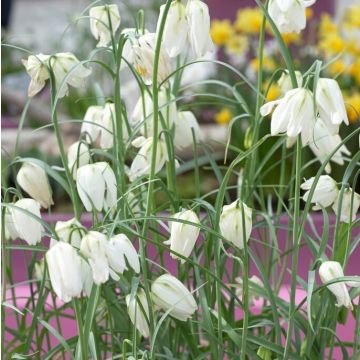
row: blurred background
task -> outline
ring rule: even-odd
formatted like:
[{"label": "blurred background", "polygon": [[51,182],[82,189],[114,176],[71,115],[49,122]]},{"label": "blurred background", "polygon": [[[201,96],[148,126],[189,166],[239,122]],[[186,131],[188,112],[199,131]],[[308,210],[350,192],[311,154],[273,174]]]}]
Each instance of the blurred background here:
[{"label": "blurred background", "polygon": [[[28,55],[23,49],[35,54],[42,53],[48,54],[69,51],[74,53],[81,60],[86,59],[97,44],[89,32],[88,8],[91,2],[84,0],[2,0],[2,7],[2,126],[2,165],[3,176],[11,181],[12,175],[6,165],[11,161],[17,137],[20,118],[27,101],[27,88],[30,81],[21,62]],[[305,72],[317,58],[328,64],[322,75],[336,78],[343,90],[351,126],[341,128],[341,137],[345,136],[359,125],[360,103],[360,0],[319,0],[307,12],[307,29],[300,34],[286,34],[284,38],[292,52],[297,68]],[[217,49],[213,57],[229,63],[248,77],[252,82],[256,82],[258,61],[256,56],[257,42],[262,17],[253,0],[208,0],[212,22],[211,34]],[[177,104],[182,109],[191,108],[196,114],[205,135],[205,141],[212,151],[212,157],[222,165],[230,120],[242,112],[240,106],[232,101],[217,101],[198,94],[215,93],[230,97],[225,91],[211,85],[205,88],[187,85],[206,79],[219,79],[234,85],[237,81],[228,70],[207,62],[184,73],[183,85],[189,100]],[[19,155],[41,158],[52,165],[59,164],[58,152],[54,135],[50,127],[49,92],[47,87],[31,101],[24,122],[19,143]],[[73,120],[81,120],[88,106],[96,103],[100,88],[106,96],[112,97],[111,84],[94,70],[91,86],[84,92],[71,90],[69,97],[64,98],[59,109],[59,115],[66,146],[76,141],[79,135],[80,125]],[[121,28],[134,27],[137,10],[144,9],[146,16],[146,27],[151,31],[155,30],[159,6],[164,2],[159,0],[125,0],[121,2],[113,1],[119,5],[121,16]],[[269,101],[280,96],[280,89],[272,78],[275,69],[284,66],[271,30],[267,29],[264,63],[265,69],[265,83],[263,91]],[[138,95],[136,85],[129,74],[123,73],[123,84],[126,88],[124,101],[130,114]],[[231,144],[238,149],[246,149],[245,137],[248,124],[246,119],[235,124],[231,133]],[[190,171],[181,176],[183,197],[193,197],[193,175]],[[205,193],[218,186],[217,180],[204,171],[201,192]],[[253,107],[255,96],[243,86],[243,97]],[[333,164],[331,176],[338,179],[342,177],[343,168]],[[347,146],[352,153],[360,147],[356,139]],[[275,167],[268,170],[269,183],[273,183],[272,176],[278,172]],[[310,177],[318,167],[318,163],[310,165],[307,172]],[[308,148],[305,152],[306,162],[314,157]],[[178,156],[185,160],[191,156],[191,150]],[[269,132],[269,121],[261,128],[264,134]],[[55,197],[64,197],[60,189],[55,189]],[[281,161],[280,154],[275,153],[273,161]],[[67,201],[61,203],[66,211]],[[260,150],[266,155],[266,146]]]}]

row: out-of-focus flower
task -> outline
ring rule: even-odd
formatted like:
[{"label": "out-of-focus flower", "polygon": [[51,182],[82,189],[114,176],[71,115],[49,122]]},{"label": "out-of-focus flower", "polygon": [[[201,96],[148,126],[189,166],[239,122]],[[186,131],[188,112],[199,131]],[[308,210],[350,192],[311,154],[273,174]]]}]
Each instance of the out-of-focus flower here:
[{"label": "out-of-focus flower", "polygon": [[28,97],[32,97],[42,90],[45,85],[46,81],[50,77],[48,68],[47,67],[48,63],[49,55],[40,54],[36,55],[30,55],[27,60],[22,60],[23,65],[24,65],[27,72],[30,75],[31,79],[28,90]]},{"label": "out-of-focus flower", "polygon": [[360,28],[360,6],[356,4],[353,5],[348,7],[345,12],[344,17],[344,26],[351,29],[355,28],[356,29]]},{"label": "out-of-focus flower", "polygon": [[328,68],[329,74],[335,77],[343,73],[347,70],[348,66],[347,65],[343,60],[339,59],[331,63]]},{"label": "out-of-focus flower", "polygon": [[77,171],[78,168],[87,164],[90,162],[90,155],[89,148],[85,143],[77,141],[77,142],[73,143],[68,149],[67,157],[68,163],[69,168],[74,178],[75,180]]},{"label": "out-of-focus flower", "polygon": [[[133,141],[133,146],[140,148],[131,165],[129,176],[130,181],[134,181],[139,177],[144,175],[148,175],[150,172],[152,152],[153,142],[153,137],[146,138],[140,137]],[[155,166],[155,173],[159,172],[163,167],[168,158],[168,156],[165,142],[160,138],[157,143],[157,150]]]},{"label": "out-of-focus flower", "polygon": [[84,235],[86,230],[76,218],[73,218],[67,221],[57,221],[55,227],[55,231],[61,240],[68,243],[77,248],[80,248],[81,240]]},{"label": "out-of-focus flower", "polygon": [[249,46],[249,43],[247,38],[248,37],[237,34],[233,34],[228,40],[226,44],[226,53],[230,55],[235,55],[244,54],[247,50]]},{"label": "out-of-focus flower", "polygon": [[[277,66],[275,62],[271,57],[265,56],[264,55],[262,63],[263,68],[264,69],[262,70],[271,71],[275,70]],[[250,66],[253,70],[257,72],[259,70],[260,64],[259,58],[256,57],[250,61]]]},{"label": "out-of-focus flower", "polygon": [[219,112],[215,114],[214,118],[216,122],[217,123],[221,125],[228,124],[231,120],[233,118],[233,114],[230,110],[229,108],[222,108]]},{"label": "out-of-focus flower", "polygon": [[[146,85],[151,85],[154,65],[155,52],[156,44],[156,33],[149,33],[142,35],[138,38],[137,43],[133,45],[134,63],[134,67],[137,72],[143,79]],[[162,83],[170,75],[171,71],[170,59],[168,54],[164,47],[161,47],[160,50],[159,62],[158,66],[157,83]]]},{"label": "out-of-focus flower", "polygon": [[111,40],[110,23],[113,35],[118,28],[121,20],[118,7],[116,4],[111,4],[109,5],[91,7],[89,11],[90,23],[90,30],[94,37],[98,42],[97,47],[102,47],[106,46]]},{"label": "out-of-focus flower", "polygon": [[[184,256],[185,257],[189,257],[194,247],[200,231],[200,228],[196,226],[175,221],[170,221],[170,239],[164,243],[166,244],[170,244],[170,249]],[[195,224],[200,224],[200,221],[198,217],[195,212],[191,210],[187,210],[174,214],[172,218],[191,222]],[[175,259],[178,259],[177,255],[170,253],[170,256]],[[181,262],[183,263],[186,261],[182,259]]]},{"label": "out-of-focus flower", "polygon": [[344,121],[346,125],[350,124],[348,120],[345,106],[342,94],[338,84],[336,80],[331,79],[327,78],[319,78],[317,83],[316,90],[316,101],[318,108],[320,116],[326,126],[328,127],[331,134],[336,134],[339,130],[339,125]]},{"label": "out-of-focus flower", "polygon": [[291,44],[297,45],[301,44],[302,39],[299,33],[289,32],[291,33],[286,33],[282,34],[283,39],[286,44],[289,45],[293,45]]},{"label": "out-of-focus flower", "polygon": [[211,23],[211,28],[210,33],[212,40],[213,41],[215,45],[222,46],[228,44],[229,40],[233,37],[234,31],[231,22],[227,19],[223,20],[213,20]]},{"label": "out-of-focus flower", "polygon": [[266,84],[265,89],[266,91],[267,89],[266,97],[266,101],[272,101],[278,99],[281,94],[281,89],[276,83],[272,83],[268,89],[268,84]]},{"label": "out-of-focus flower", "polygon": [[52,197],[52,191],[48,179],[47,175],[43,168],[36,164],[29,162],[24,162],[21,167],[17,175],[16,179],[21,188],[25,191],[34,199],[40,203],[40,205],[46,209],[50,206],[54,204]]},{"label": "out-of-focus flower", "polygon": [[108,241],[105,235],[99,232],[95,231],[91,231],[83,237],[81,241],[80,251],[83,256],[87,259],[92,270],[92,274],[94,283],[98,285],[104,283],[108,280],[110,271],[106,253]]},{"label": "out-of-focus flower", "polygon": [[[324,123],[321,118],[318,118],[315,124],[314,131],[313,139],[309,143],[309,147],[320,162],[324,162],[326,159],[342,141],[341,137],[337,134],[333,135],[330,132],[328,128]],[[344,161],[343,154],[347,155],[351,154],[347,147],[343,144],[336,152],[332,157],[331,160],[339,165],[343,165]],[[331,166],[328,162],[325,168],[326,173],[331,173]]]},{"label": "out-of-focus flower", "polygon": [[[249,299],[250,303],[254,303],[254,300],[260,299],[259,298],[258,292],[256,286],[263,288],[265,286],[264,285],[260,278],[255,275],[254,275],[249,278]],[[236,277],[235,280],[237,284],[235,285],[236,287],[236,296],[243,300],[243,281],[241,277]]]},{"label": "out-of-focus flower", "polygon": [[306,18],[307,20],[311,20],[313,17],[313,12],[312,8],[308,7],[307,9],[306,7],[305,15],[306,13]]},{"label": "out-of-focus flower", "polygon": [[32,199],[27,198],[23,198],[14,203],[15,207],[11,209],[12,222],[19,238],[24,240],[30,245],[35,245],[41,241],[41,237],[43,229],[43,227],[41,223],[30,215],[27,212],[41,219],[40,208],[40,204],[36,201]]},{"label": "out-of-focus flower", "polygon": [[132,297],[131,294],[126,296],[126,302],[129,316],[131,321],[136,327],[142,336],[148,337],[150,332],[148,323],[149,315],[149,308],[145,292],[141,290],[137,292],[136,296]]},{"label": "out-of-focus flower", "polygon": [[360,87],[360,71],[358,70],[360,66],[360,55],[359,57],[355,59],[349,67],[349,73],[354,79],[357,85],[358,84]]},{"label": "out-of-focus flower", "polygon": [[76,88],[83,88],[86,82],[86,78],[91,74],[91,70],[82,65],[76,57],[76,56],[71,53],[57,53],[49,58],[48,62],[50,66],[54,73],[56,84],[58,90],[58,94],[57,94],[60,98],[68,94],[69,89],[68,88],[69,85]]},{"label": "out-of-focus flower", "polygon": [[63,242],[58,242],[48,250],[46,254],[46,260],[48,267],[51,284],[53,289],[58,297],[65,302],[69,302],[72,298],[80,295],[83,288],[83,282],[81,274],[81,258],[70,244]]},{"label": "out-of-focus flower", "polygon": [[111,209],[116,206],[117,196],[117,185],[114,173],[109,164],[105,162],[100,162],[86,165],[78,169],[76,182],[79,195],[82,202],[87,211],[97,210],[98,211]]},{"label": "out-of-focus flower", "polygon": [[110,238],[106,248],[106,252],[110,268],[116,272],[121,274],[128,269],[127,264],[137,273],[141,272],[140,271],[140,265],[138,255],[136,250],[126,235],[122,234],[118,234]]},{"label": "out-of-focus flower", "polygon": [[202,140],[202,136],[199,125],[194,114],[190,111],[183,111],[178,113],[177,117],[175,119],[175,131],[174,144],[176,148],[181,149],[189,147],[193,142],[193,131],[196,141]]},{"label": "out-of-focus flower", "polygon": [[[230,242],[240,249],[243,249],[244,245],[244,241],[248,242],[251,233],[252,227],[252,209],[238,199],[231,204],[223,206],[222,212],[220,218],[220,230],[223,237]],[[243,224],[243,220],[245,225],[245,230]],[[244,220],[243,217],[243,211],[244,213]]]},{"label": "out-of-focus flower", "polygon": [[360,115],[360,92],[356,93],[354,93],[345,97],[345,101],[347,113],[349,121],[353,124],[354,123],[359,119]]},{"label": "out-of-focus flower", "polygon": [[[171,4],[166,18],[162,41],[170,57],[175,57],[181,53],[186,46],[187,41],[188,37],[189,27],[188,22],[186,16],[186,11],[184,6],[181,1],[174,0]],[[165,7],[165,4],[160,6],[160,12],[158,20],[156,33],[160,32],[159,31],[162,18]]]},{"label": "out-of-focus flower", "polygon": [[306,8],[314,4],[316,0],[290,0],[286,1],[280,0],[270,0],[268,10],[271,17],[275,23],[281,33],[287,33],[294,32],[298,33],[306,27]]},{"label": "out-of-focus flower", "polygon": [[[285,93],[293,88],[290,76],[288,70],[285,70],[278,81],[278,85],[279,85],[283,94],[285,94]],[[297,79],[297,84],[299,88],[302,87],[303,82],[303,78],[301,72],[299,71],[295,71],[296,81]]]},{"label": "out-of-focus flower", "polygon": [[[131,119],[132,123],[135,127],[139,127],[141,133],[145,136],[153,136],[153,103],[152,98],[148,92],[144,92],[144,98],[140,97],[137,102],[134,108]],[[159,113],[163,118],[165,122],[167,129],[171,129],[172,125],[176,120],[178,115],[177,114],[176,102],[174,96],[166,91],[165,89],[161,89],[158,94],[158,99]],[[160,118],[158,120],[159,130],[159,134],[163,129],[162,122]]]},{"label": "out-of-focus flower", "polygon": [[321,15],[319,26],[319,30],[318,33],[319,37],[323,38],[329,35],[330,34],[338,33],[338,27],[333,21],[329,14],[325,13]]},{"label": "out-of-focus flower", "polygon": [[329,34],[325,36],[319,41],[318,46],[321,51],[327,56],[329,57],[334,56],[340,53],[346,48],[346,44],[343,38],[340,34],[336,33],[329,33]]},{"label": "out-of-focus flower", "polygon": [[[352,310],[353,306],[346,285],[353,286],[355,285],[354,282],[339,282],[326,286],[335,296],[337,300],[336,306],[339,307],[344,306]],[[344,277],[344,273],[340,263],[335,261],[326,261],[321,264],[319,271],[319,275],[323,284],[328,282],[333,281],[339,278]]]},{"label": "out-of-focus flower", "polygon": [[260,110],[262,116],[265,116],[271,113],[274,107],[277,106],[272,115],[271,126],[271,134],[274,135],[285,133],[292,141],[297,135],[301,134],[303,146],[307,145],[312,140],[316,117],[314,112],[313,95],[310,90],[302,88],[298,88],[287,91],[284,96],[284,97],[278,100],[269,102],[263,105]]},{"label": "out-of-focus flower", "polygon": [[157,278],[153,283],[151,288],[154,303],[164,311],[169,311],[169,314],[180,321],[185,321],[190,318],[197,309],[197,305],[193,296],[185,286],[175,277],[169,274],[164,274]]},{"label": "out-of-focus flower", "polygon": [[253,35],[258,35],[260,31],[263,17],[263,14],[260,8],[254,7],[248,7],[243,9],[238,10],[236,19],[234,25],[235,28],[238,32]]},{"label": "out-of-focus flower", "polygon": [[[339,202],[340,200],[340,194],[337,198],[333,205],[333,209],[336,215],[340,217],[340,221],[347,223],[355,220],[357,212],[360,206],[360,194],[355,192],[350,188],[344,190],[341,204],[340,209],[340,213],[338,213]],[[352,207],[352,211],[350,214],[351,207],[352,197],[353,199]]]},{"label": "out-of-focus flower", "polygon": [[213,51],[214,46],[210,34],[210,19],[208,6],[203,2],[199,0],[188,0],[186,7],[186,13],[189,25],[189,38],[192,50],[196,57],[196,58],[200,58],[206,55],[206,53]]},{"label": "out-of-focus flower", "polygon": [[[337,198],[339,192],[336,181],[327,175],[320,176],[315,188],[313,195],[310,202],[315,204],[312,210],[319,210],[323,207],[325,208],[333,205]],[[313,185],[315,177],[312,177],[304,182],[301,186],[301,189],[306,191],[302,199],[307,203],[310,191],[310,190]]]}]

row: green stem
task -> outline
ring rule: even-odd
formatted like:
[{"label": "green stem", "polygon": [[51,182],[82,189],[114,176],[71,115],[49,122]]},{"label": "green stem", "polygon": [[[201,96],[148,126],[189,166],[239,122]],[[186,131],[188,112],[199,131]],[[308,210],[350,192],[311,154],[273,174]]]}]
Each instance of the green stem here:
[{"label": "green stem", "polygon": [[75,313],[77,325],[79,340],[80,344],[81,358],[83,360],[88,360],[88,349],[87,342],[84,335],[84,329],[81,312],[81,307],[79,303],[79,299],[73,299],[73,306]]}]

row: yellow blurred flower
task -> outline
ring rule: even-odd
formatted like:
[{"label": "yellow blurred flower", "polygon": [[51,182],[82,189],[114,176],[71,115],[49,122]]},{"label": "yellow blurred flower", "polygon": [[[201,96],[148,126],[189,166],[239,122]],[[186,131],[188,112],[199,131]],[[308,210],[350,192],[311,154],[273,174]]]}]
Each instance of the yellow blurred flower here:
[{"label": "yellow blurred flower", "polygon": [[329,56],[333,55],[337,55],[345,49],[346,45],[346,44],[343,38],[337,33],[329,33],[328,35],[323,37],[322,39],[319,43],[319,47],[325,54]]},{"label": "yellow blurred flower", "polygon": [[360,55],[360,47],[359,40],[352,39],[348,41],[346,45],[346,52],[350,53],[351,55],[358,56]]},{"label": "yellow blurred flower", "polygon": [[211,24],[210,34],[214,43],[219,46],[224,45],[228,42],[232,35],[234,31],[231,22],[228,20],[213,20]]},{"label": "yellow blurred flower", "polygon": [[309,20],[311,20],[313,16],[313,12],[312,8],[308,7],[307,7],[305,11],[306,15],[306,19]]},{"label": "yellow blurred flower", "polygon": [[214,118],[217,123],[223,125],[229,123],[233,117],[233,115],[229,108],[223,107],[220,111],[215,114]]},{"label": "yellow blurred flower", "polygon": [[344,61],[339,59],[331,63],[328,68],[328,72],[333,76],[336,76],[340,74],[345,72],[347,68],[347,66]]},{"label": "yellow blurred flower", "polygon": [[[281,94],[281,90],[279,86],[275,83],[272,83],[266,95],[266,100],[268,101],[272,101],[278,99]],[[267,90],[268,85],[267,87],[266,85],[265,90]]]},{"label": "yellow blurred flower", "polygon": [[360,66],[360,58],[357,58],[349,67],[349,72],[350,74],[354,79],[359,86],[360,86],[360,70],[359,72]]},{"label": "yellow blurred flower", "polygon": [[344,18],[344,26],[348,28],[360,28],[360,6],[354,5],[352,6],[351,6],[346,10]]},{"label": "yellow blurred flower", "polygon": [[321,17],[319,27],[319,37],[327,37],[329,34],[338,32],[338,26],[334,23],[329,14],[323,14]]},{"label": "yellow blurred flower", "polygon": [[234,54],[232,55],[240,54],[244,53],[248,48],[249,43],[247,38],[248,37],[237,34],[233,34],[228,41],[226,45],[226,49],[229,54]]},{"label": "yellow blurred flower", "polygon": [[[276,66],[275,62],[272,58],[266,57],[264,57],[263,60],[263,69],[266,70],[270,71],[275,70]],[[256,57],[250,61],[250,65],[253,70],[258,71],[259,67],[259,59]]]},{"label": "yellow blurred flower", "polygon": [[243,33],[256,35],[260,32],[263,16],[262,12],[260,8],[254,8],[249,7],[242,9],[238,10],[236,20],[234,24],[236,30]]},{"label": "yellow blurred flower", "polygon": [[357,93],[353,93],[352,95],[345,96],[345,103],[346,105],[347,113],[350,123],[354,123],[359,120],[360,114],[360,94],[358,91]]},{"label": "yellow blurred flower", "polygon": [[299,45],[301,42],[301,38],[300,34],[296,33],[292,32],[294,33],[286,33],[282,34],[283,39],[286,44],[288,45],[292,44]]}]

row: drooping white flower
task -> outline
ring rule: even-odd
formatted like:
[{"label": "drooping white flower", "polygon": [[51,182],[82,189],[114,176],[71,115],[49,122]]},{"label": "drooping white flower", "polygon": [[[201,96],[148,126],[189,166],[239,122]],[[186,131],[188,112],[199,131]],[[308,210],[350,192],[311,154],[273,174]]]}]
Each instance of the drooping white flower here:
[{"label": "drooping white flower", "polygon": [[5,239],[10,240],[14,240],[18,238],[19,236],[16,230],[12,215],[12,209],[10,208],[5,208]]},{"label": "drooping white flower", "polygon": [[57,94],[60,98],[68,94],[68,85],[76,88],[83,88],[86,83],[86,78],[91,74],[91,70],[82,65],[73,53],[57,53],[49,58],[48,62],[54,73],[56,84],[58,90],[58,94]]},{"label": "drooping white flower", "polygon": [[34,199],[40,203],[42,207],[46,209],[53,204],[52,193],[47,175],[43,168],[38,165],[34,163],[28,162],[24,162],[21,167],[17,175],[16,179],[21,188],[25,191]]},{"label": "drooping white flower", "polygon": [[81,167],[82,166],[87,165],[90,161],[90,156],[89,147],[83,142],[78,141],[69,146],[67,156],[68,166],[74,178],[75,179],[76,179],[77,169]]},{"label": "drooping white flower", "polygon": [[117,199],[117,185],[114,173],[109,164],[105,162],[97,162],[97,163],[85,165],[78,169],[76,182],[79,195],[82,202],[87,211],[97,210],[98,211],[111,209],[116,205]]},{"label": "drooping white flower", "polygon": [[[166,18],[162,41],[170,57],[175,57],[181,53],[185,47],[187,42],[189,27],[186,15],[186,11],[184,6],[181,1],[174,0],[171,4]],[[165,4],[160,6],[160,12],[158,20],[156,33],[158,33],[162,19],[165,6]]]},{"label": "drooping white flower", "polygon": [[81,241],[80,251],[83,256],[87,259],[92,270],[93,281],[97,285],[104,283],[108,280],[110,272],[106,253],[108,241],[105,235],[99,232],[95,231],[91,231],[83,237]]},{"label": "drooping white flower", "polygon": [[[151,163],[153,142],[153,136],[146,139],[143,136],[134,140],[132,144],[136,147],[140,148],[131,165],[129,176],[130,181],[134,181],[141,176],[150,174]],[[168,159],[167,151],[165,142],[160,138],[157,143],[157,149],[155,167],[155,173],[158,173],[163,167]]]},{"label": "drooping white flower", "polygon": [[29,214],[31,214],[41,219],[40,208],[40,204],[36,201],[32,199],[28,198],[23,198],[14,203],[15,207],[11,209],[12,222],[19,238],[24,240],[30,245],[35,245],[41,241],[43,227],[41,223]]},{"label": "drooping white flower", "polygon": [[89,11],[90,23],[90,30],[94,37],[98,42],[97,47],[104,47],[108,45],[111,40],[111,33],[110,28],[112,29],[112,33],[115,34],[120,24],[121,19],[118,7],[116,4],[110,4],[108,5],[91,7]]},{"label": "drooping white flower", "polygon": [[[280,88],[282,93],[285,94],[285,93],[293,88],[290,75],[288,70],[285,70],[282,74],[279,80],[278,79],[278,84]],[[295,71],[295,74],[297,82],[297,87],[302,87],[303,82],[303,78],[301,72],[299,71]]]},{"label": "drooping white flower", "polygon": [[[327,158],[333,151],[342,141],[341,137],[338,134],[332,135],[329,129],[321,118],[318,118],[315,124],[314,131],[313,139],[309,143],[309,147],[320,162],[324,162]],[[343,144],[335,153],[330,160],[340,165],[344,164],[343,154],[347,155],[351,155],[351,154],[347,147]],[[331,166],[328,162],[325,168],[326,173],[331,173]]]},{"label": "drooping white flower", "polygon": [[80,295],[83,288],[83,282],[81,274],[81,258],[76,251],[70,244],[63,242],[58,242],[48,250],[46,254],[46,259],[48,267],[51,284],[53,289],[58,297],[65,302],[69,302],[71,299]]},{"label": "drooping white flower", "polygon": [[[357,212],[360,206],[360,194],[353,192],[352,188],[348,188],[343,191],[342,201],[340,209],[340,213],[338,213],[338,210],[340,198],[340,194],[336,199],[333,205],[333,209],[336,215],[340,217],[340,221],[348,223],[355,220]],[[350,213],[351,208],[352,196],[353,198],[352,212]]]},{"label": "drooping white flower", "polygon": [[327,78],[319,78],[317,83],[316,90],[316,101],[319,113],[321,118],[326,126],[328,127],[331,134],[337,134],[339,130],[339,126],[343,121],[347,126],[349,122],[343,97],[340,89],[338,84],[336,80]]},{"label": "drooping white flower", "polygon": [[151,288],[154,303],[164,311],[170,311],[169,314],[180,321],[185,321],[190,318],[197,309],[197,305],[193,296],[185,286],[175,277],[169,274],[164,274],[157,278],[153,283]]},{"label": "drooping white flower", "polygon": [[290,139],[294,139],[297,135],[301,134],[302,143],[305,147],[313,138],[313,133],[316,120],[316,116],[314,112],[313,95],[310,90],[302,88],[296,88],[286,92],[285,96],[279,100],[271,101],[263,105],[260,110],[262,116],[269,115],[275,106],[277,106],[272,115],[271,126],[271,134],[274,135],[285,133]]},{"label": "drooping white flower", "polygon": [[80,248],[81,240],[84,235],[86,230],[76,218],[73,218],[67,221],[57,221],[55,225],[55,230],[60,240],[68,243],[77,248]]},{"label": "drooping white flower", "polygon": [[90,106],[87,110],[84,117],[81,128],[81,133],[86,135],[86,138],[89,143],[91,143],[95,142],[98,137],[99,136],[101,127],[99,125],[101,122],[103,114],[103,106]]},{"label": "drooping white flower", "polygon": [[[244,241],[248,242],[251,233],[252,227],[252,209],[250,208],[239,200],[235,200],[232,204],[223,206],[223,207],[220,219],[220,229],[222,236],[239,248],[243,249],[244,245]],[[245,229],[243,229],[243,225],[242,206],[244,213],[245,218],[244,221],[245,225]],[[244,237],[244,230],[245,232],[245,240]]]},{"label": "drooping white flower", "polygon": [[194,140],[193,135],[194,131],[195,140],[198,141],[202,139],[202,136],[199,125],[195,116],[191,111],[183,111],[178,113],[177,117],[175,119],[175,133],[174,144],[176,148],[181,149],[191,146]]},{"label": "drooping white flower", "polygon": [[[353,308],[347,287],[345,285],[359,287],[360,283],[350,282],[340,282],[332,284],[326,286],[336,297],[337,301],[336,306],[339,307],[344,306],[352,310]],[[335,261],[326,261],[321,264],[319,271],[319,275],[323,283],[326,283],[335,280],[339,278],[344,277],[344,273],[342,267],[340,263]]]},{"label": "drooping white flower", "polygon": [[[196,226],[176,221],[170,221],[170,239],[164,243],[166,244],[170,244],[170,249],[184,256],[185,257],[189,257],[194,247],[200,231],[200,228]],[[172,216],[173,220],[174,219],[182,220],[191,222],[195,224],[200,224],[200,220],[194,211],[189,210],[179,212]],[[177,255],[170,253],[171,257],[175,259],[178,259]],[[183,263],[186,261],[182,259],[181,262]]]},{"label": "drooping white flower", "polygon": [[139,332],[140,332],[143,337],[148,337],[150,333],[149,328],[148,322],[149,316],[149,308],[145,292],[141,289],[133,298],[130,294],[126,296],[126,301],[128,313],[131,321],[136,327]]},{"label": "drooping white flower", "polygon": [[[143,79],[146,85],[151,85],[154,66],[155,51],[156,45],[156,33],[149,33],[142,35],[138,38],[137,42],[133,47],[134,63],[134,67],[137,72]],[[164,47],[160,47],[160,51],[158,68],[157,81],[158,83],[162,83],[170,75],[171,71],[170,59]]]},{"label": "drooping white flower", "polygon": [[[256,290],[256,286],[263,288],[265,286],[264,285],[260,278],[255,275],[254,275],[249,278],[249,302],[252,303],[256,300],[259,299],[258,293]],[[237,277],[235,280],[237,284],[236,285],[236,294],[239,298],[243,300],[243,280],[241,277]]]},{"label": "drooping white flower", "polygon": [[186,6],[186,14],[188,19],[189,27],[189,38],[191,46],[196,58],[200,58],[204,56],[209,52],[213,51],[214,47],[210,34],[210,19],[208,6],[203,2],[199,0],[189,0]]},{"label": "drooping white flower", "polygon": [[116,272],[122,274],[126,270],[128,270],[127,263],[136,273],[140,273],[140,265],[137,251],[136,250],[131,242],[126,235],[122,234],[118,234],[110,238],[110,239],[107,245],[106,252],[110,268]]},{"label": "drooping white flower", "polygon": [[[134,108],[132,115],[131,120],[135,127],[139,127],[141,133],[145,136],[153,136],[153,103],[152,96],[147,92],[144,93],[144,98],[140,97],[137,102]],[[177,112],[176,103],[174,96],[166,91],[166,89],[161,89],[158,94],[159,119],[158,120],[159,133],[164,130],[160,116],[162,116],[165,123],[167,129],[171,129],[174,122],[176,122],[178,114]]]},{"label": "drooping white flower", "polygon": [[48,68],[47,67],[48,63],[49,55],[39,54],[37,55],[30,55],[27,60],[22,60],[23,65],[24,65],[27,72],[30,75],[31,79],[28,90],[28,96],[31,97],[35,96],[38,93],[44,88],[46,81],[50,77]]},{"label": "drooping white flower", "polygon": [[[312,210],[319,210],[323,207],[324,208],[331,206],[336,201],[339,192],[336,181],[327,175],[320,176],[315,189],[312,197],[310,201],[315,204]],[[313,177],[304,182],[301,186],[301,189],[306,191],[302,199],[307,203],[310,191],[310,190],[313,185],[315,178]]]},{"label": "drooping white flower", "polygon": [[268,10],[269,14],[274,22],[281,33],[289,33],[294,32],[298,33],[306,27],[306,8],[314,4],[317,0],[270,0]]}]

